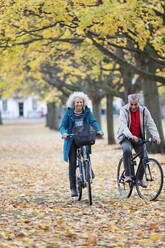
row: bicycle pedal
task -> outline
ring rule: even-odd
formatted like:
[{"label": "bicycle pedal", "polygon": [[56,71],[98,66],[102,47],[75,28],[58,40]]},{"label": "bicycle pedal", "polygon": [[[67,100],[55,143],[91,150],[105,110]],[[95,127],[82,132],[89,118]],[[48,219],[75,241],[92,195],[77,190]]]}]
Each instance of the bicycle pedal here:
[{"label": "bicycle pedal", "polygon": [[136,161],[132,161],[131,165],[133,166],[137,165]]},{"label": "bicycle pedal", "polygon": [[82,188],[84,188],[86,187],[86,184],[82,182],[82,186],[81,184]]}]

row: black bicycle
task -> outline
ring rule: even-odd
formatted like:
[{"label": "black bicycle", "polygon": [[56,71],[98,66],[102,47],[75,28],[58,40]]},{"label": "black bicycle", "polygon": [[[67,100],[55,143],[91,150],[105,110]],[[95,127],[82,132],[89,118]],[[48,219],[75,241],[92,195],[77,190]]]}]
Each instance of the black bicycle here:
[{"label": "black bicycle", "polygon": [[[140,160],[139,163],[136,160],[136,159],[140,154],[141,156],[141,152],[139,152],[134,155],[132,155],[131,161],[131,165],[132,181],[128,183],[129,182],[125,182],[125,172],[124,167],[123,158],[120,159],[117,170],[117,179],[118,189],[120,193],[121,196],[125,198],[129,198],[131,196],[133,189],[134,186],[136,186],[137,194],[138,192],[139,197],[145,200],[150,200],[150,201],[154,200],[158,197],[161,192],[163,185],[163,171],[158,161],[152,158],[149,158],[145,159],[142,166],[144,166],[144,174],[143,179],[147,186],[146,188],[140,186],[139,182],[138,181],[140,170]],[[143,144],[146,143],[150,143],[155,142],[154,140],[150,139],[148,140],[142,140]],[[135,167],[138,163],[138,166],[136,170]]]},{"label": "black bicycle", "polygon": [[82,197],[82,190],[83,188],[87,188],[88,197],[88,201],[89,205],[92,205],[92,192],[91,185],[93,181],[94,175],[93,171],[92,170],[89,153],[88,152],[88,146],[85,146],[85,145],[77,149],[77,160],[76,177],[76,181],[78,194],[78,198],[76,198],[80,201]]},{"label": "black bicycle", "polygon": [[79,134],[71,134],[68,136],[72,137],[73,135],[76,144],[78,148],[77,149],[76,168],[76,185],[78,193],[77,201],[78,200],[79,202],[82,198],[82,192],[83,188],[87,188],[88,197],[88,201],[89,205],[92,205],[92,190],[91,185],[93,181],[94,177],[94,175],[91,164],[89,152],[89,145],[91,145],[95,144],[96,134],[97,136],[96,131],[91,131],[87,133],[85,131],[83,134],[77,133]]}]

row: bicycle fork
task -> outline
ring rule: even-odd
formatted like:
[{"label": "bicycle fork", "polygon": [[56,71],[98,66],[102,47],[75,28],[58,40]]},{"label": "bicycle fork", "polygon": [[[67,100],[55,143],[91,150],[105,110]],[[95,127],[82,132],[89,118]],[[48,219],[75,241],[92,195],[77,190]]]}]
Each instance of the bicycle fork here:
[{"label": "bicycle fork", "polygon": [[[144,174],[147,182],[148,181],[153,181],[152,173],[151,172],[150,167],[148,163],[147,162],[144,166]],[[148,174],[147,172],[148,170]]]}]

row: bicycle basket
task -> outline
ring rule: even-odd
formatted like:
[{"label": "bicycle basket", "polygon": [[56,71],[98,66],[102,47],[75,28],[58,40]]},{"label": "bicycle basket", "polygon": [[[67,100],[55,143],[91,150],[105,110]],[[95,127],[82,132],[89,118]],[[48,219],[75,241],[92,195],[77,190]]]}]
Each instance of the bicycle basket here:
[{"label": "bicycle basket", "polygon": [[77,131],[79,132],[75,133],[74,138],[75,142],[78,147],[85,145],[91,145],[95,144],[96,135],[96,131],[92,131],[84,130],[82,131]]}]

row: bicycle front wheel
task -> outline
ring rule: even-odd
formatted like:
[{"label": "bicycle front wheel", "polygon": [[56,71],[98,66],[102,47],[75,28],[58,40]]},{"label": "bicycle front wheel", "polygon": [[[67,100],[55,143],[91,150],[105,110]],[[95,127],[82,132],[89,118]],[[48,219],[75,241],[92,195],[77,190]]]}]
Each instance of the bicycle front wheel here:
[{"label": "bicycle front wheel", "polygon": [[89,161],[86,161],[86,167],[85,165],[86,171],[86,178],[87,186],[88,200],[89,205],[92,205],[92,194],[91,185],[90,170],[90,166]]},{"label": "bicycle front wheel", "polygon": [[145,188],[139,185],[138,180],[138,173],[137,171],[136,182],[136,186],[138,194],[142,199],[146,200],[150,200],[150,201],[154,200],[158,197],[161,192],[163,185],[163,171],[158,161],[154,159],[150,158],[149,157],[148,161],[145,166],[144,171],[143,181],[146,183],[147,187]]},{"label": "bicycle front wheel", "polygon": [[131,183],[124,182],[125,176],[125,171],[124,166],[123,159],[121,158],[118,165],[117,170],[117,182],[118,188],[120,195],[124,198],[129,198],[131,195],[133,188],[133,184]]},{"label": "bicycle front wheel", "polygon": [[77,200],[80,201],[82,197],[82,183],[83,185],[82,178],[82,166],[80,163],[78,168],[77,166],[76,173],[76,179],[77,189],[78,195]]}]

